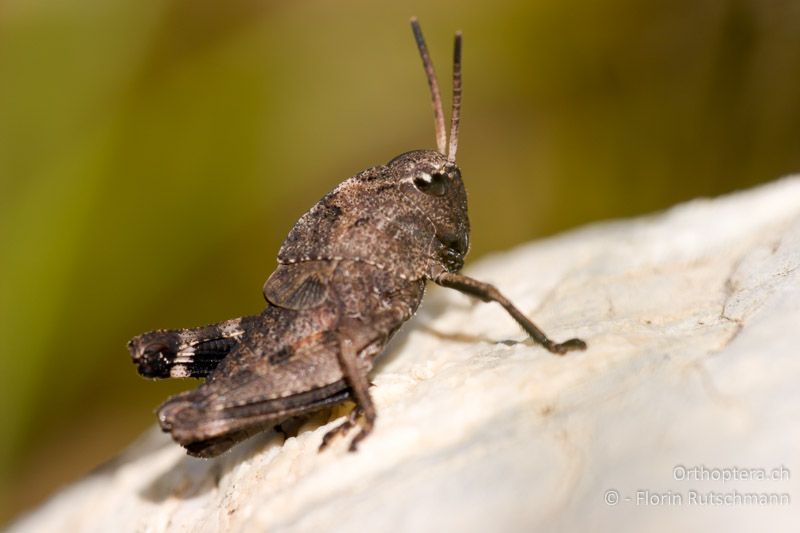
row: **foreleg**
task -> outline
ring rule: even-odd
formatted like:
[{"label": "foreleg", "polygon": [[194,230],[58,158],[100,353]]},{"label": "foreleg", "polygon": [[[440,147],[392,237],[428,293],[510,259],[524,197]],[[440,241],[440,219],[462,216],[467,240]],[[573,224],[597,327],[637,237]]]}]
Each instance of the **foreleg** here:
[{"label": "foreleg", "polygon": [[583,340],[575,338],[559,343],[553,341],[493,286],[463,275],[445,272],[435,277],[434,282],[444,287],[451,288],[480,299],[485,302],[498,302],[512,316],[533,339],[551,352],[560,355],[573,350],[585,350],[587,346]]}]

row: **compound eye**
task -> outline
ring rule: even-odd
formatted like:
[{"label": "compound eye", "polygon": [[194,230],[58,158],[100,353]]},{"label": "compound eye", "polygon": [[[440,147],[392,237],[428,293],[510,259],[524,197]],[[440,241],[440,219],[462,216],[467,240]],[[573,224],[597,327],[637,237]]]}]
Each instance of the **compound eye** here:
[{"label": "compound eye", "polygon": [[432,174],[424,173],[419,173],[414,179],[414,185],[422,192],[434,196],[441,196],[445,194],[447,187],[447,179],[446,175],[439,173]]}]

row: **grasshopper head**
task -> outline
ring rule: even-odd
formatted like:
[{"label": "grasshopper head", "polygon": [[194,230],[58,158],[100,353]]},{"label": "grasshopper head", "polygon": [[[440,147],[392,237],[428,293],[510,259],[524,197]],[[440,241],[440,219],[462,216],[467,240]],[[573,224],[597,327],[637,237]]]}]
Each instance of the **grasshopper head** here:
[{"label": "grasshopper head", "polygon": [[400,183],[400,189],[416,208],[432,223],[439,246],[435,254],[447,271],[455,272],[463,268],[464,258],[469,248],[469,224],[467,208],[467,198],[459,167],[439,152],[424,150],[419,150],[405,153],[393,159],[387,165],[395,180]]}]

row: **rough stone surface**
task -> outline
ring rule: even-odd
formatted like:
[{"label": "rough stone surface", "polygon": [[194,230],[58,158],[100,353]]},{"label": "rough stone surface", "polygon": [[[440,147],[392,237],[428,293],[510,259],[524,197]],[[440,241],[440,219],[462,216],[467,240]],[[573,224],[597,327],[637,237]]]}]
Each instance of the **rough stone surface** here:
[{"label": "rough stone surface", "polygon": [[[118,460],[69,487],[11,527],[12,531],[533,531],[710,531],[800,531],[800,354],[797,337],[800,314],[800,176],[714,200],[697,200],[647,218],[598,224],[487,258],[467,269],[470,275],[496,284],[556,340],[578,335],[589,342],[588,351],[557,358],[530,342],[498,306],[478,303],[448,290],[431,290],[420,312],[397,337],[375,371],[373,392],[379,415],[376,430],[355,455],[347,452],[344,439],[322,454],[316,453],[321,437],[343,411],[325,413],[286,441],[274,432],[257,437],[215,460],[194,460],[154,429],[131,446]],[[764,493],[790,496],[790,503],[765,505],[746,501],[692,503],[691,491],[730,499]],[[779,469],[783,480],[746,480],[740,471],[713,469]],[[619,490],[620,502],[608,506],[609,489]],[[655,504],[650,498],[666,492],[665,503]],[[636,501],[649,489],[650,505]],[[729,476],[728,480],[679,479]]]}]

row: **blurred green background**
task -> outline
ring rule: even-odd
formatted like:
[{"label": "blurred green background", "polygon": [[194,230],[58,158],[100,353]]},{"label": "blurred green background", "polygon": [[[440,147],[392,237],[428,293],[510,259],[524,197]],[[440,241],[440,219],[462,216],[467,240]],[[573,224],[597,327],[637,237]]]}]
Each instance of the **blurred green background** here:
[{"label": "blurred green background", "polygon": [[767,181],[800,168],[800,3],[795,1],[621,0],[598,2],[543,0],[416,2],[297,2],[182,0],[0,0],[0,423],[0,523],[114,455],[154,421],[153,409],[169,394],[194,383],[157,383],[139,379],[124,347],[129,337],[152,328],[193,326],[261,310],[260,286],[274,266],[277,247],[295,220],[340,180],[407,150],[435,146],[426,82],[408,25],[409,15],[420,16],[448,100],[452,32],[464,30],[464,105],[459,159],[470,194],[474,260],[481,255],[594,220],[646,213],[700,195],[713,195]]}]

